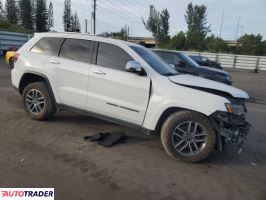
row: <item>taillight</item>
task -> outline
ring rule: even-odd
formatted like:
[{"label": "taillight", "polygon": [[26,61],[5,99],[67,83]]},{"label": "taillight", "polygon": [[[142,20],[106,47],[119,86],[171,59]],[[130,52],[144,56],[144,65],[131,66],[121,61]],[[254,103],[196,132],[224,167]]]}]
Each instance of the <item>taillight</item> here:
[{"label": "taillight", "polygon": [[15,54],[15,58],[14,61],[16,62],[18,59],[20,55],[17,51]]}]

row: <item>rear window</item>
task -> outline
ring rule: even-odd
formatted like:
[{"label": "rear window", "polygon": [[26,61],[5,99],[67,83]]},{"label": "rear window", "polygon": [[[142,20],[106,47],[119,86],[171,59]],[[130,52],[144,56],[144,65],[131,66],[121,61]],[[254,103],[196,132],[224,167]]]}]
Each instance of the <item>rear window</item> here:
[{"label": "rear window", "polygon": [[63,38],[49,37],[45,38],[43,38],[38,41],[31,49],[32,52],[43,54],[49,55],[58,56],[58,51],[59,53],[60,46],[63,40]]}]

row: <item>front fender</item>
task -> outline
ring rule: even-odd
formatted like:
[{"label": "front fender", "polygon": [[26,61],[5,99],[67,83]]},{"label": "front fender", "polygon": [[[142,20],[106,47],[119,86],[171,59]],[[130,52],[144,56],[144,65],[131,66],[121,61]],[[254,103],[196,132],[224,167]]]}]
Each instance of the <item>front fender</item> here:
[{"label": "front fender", "polygon": [[203,114],[209,116],[217,110],[222,111],[226,111],[225,104],[230,102],[226,98],[213,94],[193,89],[180,86],[180,93],[175,93],[170,96],[161,97],[158,95],[152,93],[149,104],[143,124],[143,127],[150,130],[155,130],[157,124],[161,116],[166,110],[170,108],[174,108],[190,110],[198,112]]}]

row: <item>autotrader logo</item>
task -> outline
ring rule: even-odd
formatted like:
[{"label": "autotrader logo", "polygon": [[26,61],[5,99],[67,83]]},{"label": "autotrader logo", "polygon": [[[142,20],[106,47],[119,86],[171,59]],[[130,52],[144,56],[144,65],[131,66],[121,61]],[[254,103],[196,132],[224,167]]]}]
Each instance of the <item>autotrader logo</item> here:
[{"label": "autotrader logo", "polygon": [[54,188],[0,188],[0,200],[41,200],[54,200]]}]

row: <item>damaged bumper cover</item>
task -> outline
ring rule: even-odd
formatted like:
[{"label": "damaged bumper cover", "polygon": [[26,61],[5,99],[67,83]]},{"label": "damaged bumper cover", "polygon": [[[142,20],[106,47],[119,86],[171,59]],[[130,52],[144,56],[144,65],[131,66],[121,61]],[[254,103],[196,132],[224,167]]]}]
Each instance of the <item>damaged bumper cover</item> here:
[{"label": "damaged bumper cover", "polygon": [[242,148],[241,148],[243,144],[246,139],[248,133],[251,126],[251,125],[246,121],[244,113],[243,115],[238,115],[225,112],[217,111],[211,115],[211,121],[216,130],[218,134],[217,145],[218,143],[218,148],[220,151],[224,148],[230,143],[236,143],[239,148],[239,152],[241,152]]}]

